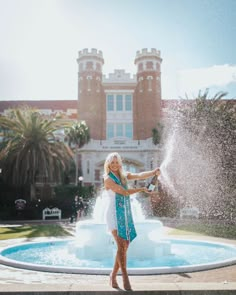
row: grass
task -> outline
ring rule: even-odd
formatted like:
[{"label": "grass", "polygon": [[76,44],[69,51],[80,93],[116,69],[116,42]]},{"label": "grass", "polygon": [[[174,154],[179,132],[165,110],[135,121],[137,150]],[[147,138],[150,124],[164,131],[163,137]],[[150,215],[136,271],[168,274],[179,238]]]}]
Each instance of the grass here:
[{"label": "grass", "polygon": [[62,226],[53,224],[49,224],[51,225],[26,225],[18,226],[0,227],[0,240],[12,239],[21,238],[26,238],[43,237],[47,237],[66,236],[70,236],[70,235]]},{"label": "grass", "polygon": [[209,223],[203,222],[205,223],[190,223],[186,224],[176,225],[174,229],[169,232],[170,235],[194,235],[199,234],[207,236],[217,237],[221,238],[236,239],[236,234],[235,225],[231,224]]},{"label": "grass", "polygon": [[[191,221],[184,224],[175,224],[174,228],[167,234],[170,235],[200,235],[232,239],[236,239],[236,234],[235,225],[230,224],[216,223],[198,222],[192,223]],[[47,225],[28,225],[16,226],[0,227],[0,240],[23,238],[45,237],[68,236],[72,235],[64,229],[61,225],[55,224],[49,224]]]}]

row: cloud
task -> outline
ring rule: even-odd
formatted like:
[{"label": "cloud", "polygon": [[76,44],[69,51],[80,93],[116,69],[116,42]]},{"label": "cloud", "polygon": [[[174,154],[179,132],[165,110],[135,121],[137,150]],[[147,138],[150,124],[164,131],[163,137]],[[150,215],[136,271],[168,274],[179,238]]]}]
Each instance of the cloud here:
[{"label": "cloud", "polygon": [[186,93],[193,93],[197,92],[202,89],[211,88],[222,88],[224,90],[232,83],[236,83],[236,65],[230,65],[227,64],[223,65],[215,65],[211,67],[205,68],[193,69],[183,70],[178,72],[178,89],[179,95]]}]

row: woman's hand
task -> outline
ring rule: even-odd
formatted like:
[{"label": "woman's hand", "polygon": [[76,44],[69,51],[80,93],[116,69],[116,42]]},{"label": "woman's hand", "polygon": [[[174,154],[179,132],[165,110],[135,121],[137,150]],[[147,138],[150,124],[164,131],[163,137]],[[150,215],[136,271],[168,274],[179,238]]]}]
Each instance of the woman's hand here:
[{"label": "woman's hand", "polygon": [[142,192],[144,192],[150,194],[150,192],[147,187],[142,187]]},{"label": "woman's hand", "polygon": [[161,174],[160,168],[159,167],[153,170],[154,175],[160,176]]},{"label": "woman's hand", "polygon": [[145,187],[140,188],[143,189],[141,191],[146,193],[150,195],[157,195],[157,192],[155,191],[151,191],[147,189],[149,188]]}]

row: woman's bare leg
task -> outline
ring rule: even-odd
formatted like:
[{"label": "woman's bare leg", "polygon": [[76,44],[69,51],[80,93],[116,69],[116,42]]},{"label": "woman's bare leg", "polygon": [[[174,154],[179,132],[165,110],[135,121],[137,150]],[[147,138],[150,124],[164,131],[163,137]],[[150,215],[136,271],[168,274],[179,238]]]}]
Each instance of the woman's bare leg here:
[{"label": "woman's bare leg", "polygon": [[117,245],[117,252],[115,260],[111,278],[114,283],[116,282],[116,276],[120,267],[121,270],[124,284],[124,288],[127,290],[130,290],[131,288],[129,281],[127,270],[127,252],[129,244],[129,241],[125,240],[121,238],[117,235],[117,230],[113,230],[112,233]]},{"label": "woman's bare leg", "polygon": [[[113,288],[119,288],[119,285],[118,285],[116,277],[120,267],[119,264],[118,258],[116,253],[116,255],[115,260],[112,272],[110,275],[110,282]],[[113,236],[116,242],[117,246],[118,249],[117,238],[117,230],[113,230],[112,233]]]}]

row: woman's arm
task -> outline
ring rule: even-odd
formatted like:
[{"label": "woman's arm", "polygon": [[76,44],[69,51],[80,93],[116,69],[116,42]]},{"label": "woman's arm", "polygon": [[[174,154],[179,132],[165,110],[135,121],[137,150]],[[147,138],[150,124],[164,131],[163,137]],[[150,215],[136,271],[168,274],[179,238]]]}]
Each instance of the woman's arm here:
[{"label": "woman's arm", "polygon": [[104,185],[107,190],[110,189],[116,193],[126,196],[128,196],[132,194],[140,192],[144,192],[149,193],[148,189],[145,187],[129,189],[125,189],[120,185],[116,184],[111,178],[107,177],[104,181]]},{"label": "woman's arm", "polygon": [[127,175],[127,179],[132,180],[139,180],[146,179],[155,175],[160,175],[160,170],[161,169],[157,168],[156,169],[149,171],[138,173],[128,173]]}]

